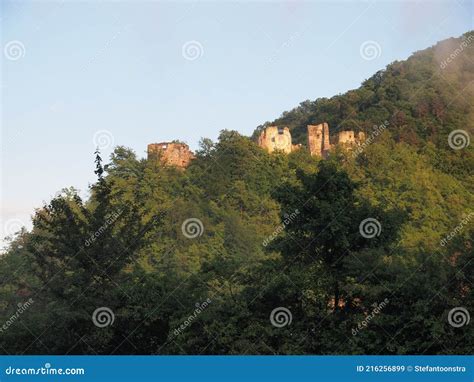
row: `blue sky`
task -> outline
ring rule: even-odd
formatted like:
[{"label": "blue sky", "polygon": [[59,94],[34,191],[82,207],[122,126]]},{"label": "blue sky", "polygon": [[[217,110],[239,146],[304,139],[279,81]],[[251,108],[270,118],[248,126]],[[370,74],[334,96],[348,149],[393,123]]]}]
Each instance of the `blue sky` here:
[{"label": "blue sky", "polygon": [[21,224],[30,225],[30,215],[64,187],[75,186],[86,197],[89,183],[94,182],[93,153],[97,142],[104,145],[103,153],[106,158],[115,144],[133,148],[139,157],[144,157],[147,143],[176,139],[184,140],[195,150],[201,137],[216,139],[221,129],[234,129],[247,136],[261,123],[271,120],[305,100],[331,96],[359,86],[362,81],[394,60],[400,60],[445,38],[457,36],[473,28],[473,6],[471,1],[387,1],[236,2],[70,1],[2,2],[1,14],[2,52],[1,82],[2,132],[1,237],[11,232]]}]

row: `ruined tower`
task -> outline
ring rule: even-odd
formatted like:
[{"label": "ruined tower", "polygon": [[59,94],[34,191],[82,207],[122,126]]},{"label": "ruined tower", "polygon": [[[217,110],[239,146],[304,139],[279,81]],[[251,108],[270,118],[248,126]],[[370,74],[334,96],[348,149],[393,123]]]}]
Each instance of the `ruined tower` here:
[{"label": "ruined tower", "polygon": [[337,136],[337,143],[343,145],[350,146],[355,144],[355,136],[354,131],[340,131]]},{"label": "ruined tower", "polygon": [[186,144],[177,142],[162,142],[160,143],[149,144],[147,148],[148,160],[155,160],[159,161],[162,165],[167,166],[174,166],[180,168],[184,168],[188,166],[190,162],[194,157],[194,155]]},{"label": "ruined tower", "polygon": [[258,145],[266,150],[270,153],[276,150],[280,150],[288,154],[292,151],[292,141],[290,132],[288,127],[269,126],[262,131],[258,139]]},{"label": "ruined tower", "polygon": [[321,124],[315,125],[307,125],[307,144],[309,152],[313,156],[317,156],[322,158],[326,157],[330,149],[329,134],[329,127],[326,122]]},{"label": "ruined tower", "polygon": [[365,133],[363,132],[356,133],[353,131],[340,131],[337,136],[337,143],[343,145],[343,147],[350,148],[354,146],[358,145],[364,141],[365,141]]}]

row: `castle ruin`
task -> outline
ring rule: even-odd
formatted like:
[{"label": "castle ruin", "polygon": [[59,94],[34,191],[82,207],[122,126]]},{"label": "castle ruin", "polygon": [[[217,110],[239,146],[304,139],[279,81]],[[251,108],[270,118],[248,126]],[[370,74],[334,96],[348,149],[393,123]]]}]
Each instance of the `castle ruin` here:
[{"label": "castle ruin", "polygon": [[[356,133],[353,131],[341,131],[331,138],[328,123],[325,122],[320,124],[307,126],[307,148],[312,157],[313,156],[326,159],[332,147],[336,145],[349,149],[361,144],[365,139],[365,134],[362,132]],[[147,148],[148,160],[153,160],[163,166],[171,166],[183,169],[187,167],[191,161],[195,157],[188,145],[177,141],[148,144]],[[292,138],[288,127],[269,126],[262,131],[257,142],[260,147],[271,153],[275,151],[281,151],[288,154],[301,148],[302,144],[292,145]]]},{"label": "castle ruin", "polygon": [[162,142],[160,143],[149,144],[147,148],[148,160],[156,160],[161,164],[165,166],[172,166],[180,168],[186,168],[194,157],[194,155],[190,149],[188,145],[178,142]]},{"label": "castle ruin", "polygon": [[324,123],[316,125],[307,125],[307,146],[309,151],[312,156],[317,156],[322,158],[326,158],[329,152],[331,146],[330,145],[329,127],[327,123]]},{"label": "castle ruin", "polygon": [[283,128],[274,126],[269,126],[262,132],[258,139],[258,145],[266,150],[270,153],[276,150],[280,150],[287,154],[292,152],[293,148],[291,135],[288,127]]},{"label": "castle ruin", "polygon": [[364,132],[354,133],[354,131],[342,131],[338,133],[337,137],[337,141],[338,143],[347,147],[351,147],[365,141],[365,136]]},{"label": "castle ruin", "polygon": [[[347,149],[357,146],[365,140],[365,134],[362,132],[356,133],[353,131],[340,131],[333,139],[333,144],[330,143],[330,136],[328,123],[325,122],[320,124],[307,126],[307,148],[311,155],[323,158],[327,158],[331,147],[338,144]],[[292,145],[291,134],[288,127],[269,126],[262,131],[258,139],[258,145],[270,153],[276,150],[280,150],[287,154],[299,149],[302,145]]]}]

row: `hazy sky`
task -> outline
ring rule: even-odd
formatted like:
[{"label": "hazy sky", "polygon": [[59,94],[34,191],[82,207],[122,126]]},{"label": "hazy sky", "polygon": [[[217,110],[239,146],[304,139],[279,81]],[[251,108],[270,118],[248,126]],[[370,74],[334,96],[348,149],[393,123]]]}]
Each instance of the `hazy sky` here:
[{"label": "hazy sky", "polygon": [[407,58],[412,52],[431,46],[438,41],[473,29],[473,6],[471,1],[325,2],[320,1],[264,2],[238,1],[234,2],[82,1],[58,1],[10,2],[2,0],[1,18],[2,46],[2,130],[1,237],[12,232],[21,224],[30,225],[30,214],[64,187],[75,186],[86,196],[89,183],[93,181],[93,152],[97,143],[103,146],[104,157],[108,157],[114,144],[129,146],[142,158],[148,143],[177,139],[185,140],[194,150],[201,137],[217,138],[220,129],[233,129],[249,136],[255,127],[298,105],[303,100],[331,96],[359,86],[362,81],[394,60]]}]

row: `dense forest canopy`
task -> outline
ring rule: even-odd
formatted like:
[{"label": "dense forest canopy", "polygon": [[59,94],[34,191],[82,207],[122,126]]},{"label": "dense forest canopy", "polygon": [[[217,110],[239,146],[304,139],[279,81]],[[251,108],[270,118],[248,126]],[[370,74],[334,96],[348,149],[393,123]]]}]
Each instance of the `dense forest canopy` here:
[{"label": "dense forest canopy", "polygon": [[[127,147],[117,147],[107,164],[97,151],[94,168],[97,177],[88,200],[82,200],[74,189],[66,189],[34,214],[32,231],[23,230],[13,237],[6,252],[0,258],[0,352],[7,354],[444,354],[471,354],[474,349],[473,324],[456,325],[458,314],[474,314],[473,283],[473,179],[474,151],[468,141],[474,132],[474,32],[413,54],[407,61],[393,63],[364,82],[360,88],[335,97],[305,101],[270,124],[289,126],[295,142],[305,144],[306,125],[327,121],[333,132],[348,129],[365,132],[370,139],[359,152],[335,149],[326,161],[313,158],[303,149],[287,155],[266,153],[251,139],[233,131],[222,131],[216,143],[204,138],[190,166],[184,171],[139,158]],[[459,129],[461,142],[451,134]],[[453,326],[452,309],[458,309]],[[255,130],[256,137],[266,123]]]}]

